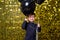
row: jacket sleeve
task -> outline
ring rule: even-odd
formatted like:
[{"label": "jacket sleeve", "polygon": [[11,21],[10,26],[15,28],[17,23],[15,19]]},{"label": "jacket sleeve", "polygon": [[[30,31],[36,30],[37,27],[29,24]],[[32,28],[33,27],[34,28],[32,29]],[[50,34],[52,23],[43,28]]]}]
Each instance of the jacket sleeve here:
[{"label": "jacket sleeve", "polygon": [[41,32],[41,27],[38,27],[38,32]]},{"label": "jacket sleeve", "polygon": [[40,32],[41,32],[41,27],[38,27],[37,24],[35,24],[36,28],[37,31]]},{"label": "jacket sleeve", "polygon": [[27,22],[25,20],[22,25],[22,29],[25,29],[26,31],[27,26]]},{"label": "jacket sleeve", "polygon": [[36,23],[36,27],[38,28],[36,28],[38,32],[41,32],[41,25],[39,28]]}]

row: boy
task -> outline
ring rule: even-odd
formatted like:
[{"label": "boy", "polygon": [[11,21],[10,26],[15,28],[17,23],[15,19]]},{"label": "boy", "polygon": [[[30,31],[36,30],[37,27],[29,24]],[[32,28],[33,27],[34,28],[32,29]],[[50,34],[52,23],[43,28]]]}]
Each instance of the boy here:
[{"label": "boy", "polygon": [[39,24],[38,25],[34,23],[35,15],[36,14],[29,14],[27,20],[25,17],[25,20],[22,25],[22,28],[26,30],[26,33],[25,40],[36,40],[36,30],[38,27],[38,32],[42,31],[41,30],[41,28]]}]

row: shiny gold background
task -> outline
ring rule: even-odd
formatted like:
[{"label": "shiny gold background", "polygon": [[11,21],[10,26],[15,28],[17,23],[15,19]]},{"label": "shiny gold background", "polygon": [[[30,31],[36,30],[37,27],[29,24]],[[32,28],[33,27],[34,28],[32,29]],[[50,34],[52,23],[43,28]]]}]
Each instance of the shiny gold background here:
[{"label": "shiny gold background", "polygon": [[[21,3],[19,2],[17,1],[19,0],[0,0],[0,40],[23,40],[25,35],[25,31],[23,29],[22,31],[21,25],[25,17],[22,13],[20,9],[20,7]],[[36,4],[36,11],[35,9],[36,18],[35,22],[37,23],[38,19],[37,19],[39,16],[39,21],[42,29],[40,33],[39,34],[39,40],[60,40],[60,0],[45,0],[43,4],[41,5]]]}]

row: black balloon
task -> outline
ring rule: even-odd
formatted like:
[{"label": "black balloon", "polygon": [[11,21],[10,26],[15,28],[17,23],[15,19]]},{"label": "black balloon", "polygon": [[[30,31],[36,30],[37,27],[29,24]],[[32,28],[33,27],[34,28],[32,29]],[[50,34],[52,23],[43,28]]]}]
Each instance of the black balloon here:
[{"label": "black balloon", "polygon": [[31,2],[36,1],[34,0],[17,0],[20,2],[26,1]]},{"label": "black balloon", "polygon": [[42,4],[45,0],[17,0],[20,2],[26,1],[33,2],[33,1],[38,4]]},{"label": "black balloon", "polygon": [[42,4],[45,0],[36,0],[34,1],[38,4]]},{"label": "black balloon", "polygon": [[23,14],[27,16],[28,15],[34,12],[36,6],[34,1],[30,2],[32,1],[23,1],[21,4],[21,10],[23,13]]},{"label": "black balloon", "polygon": [[19,0],[20,3],[21,1],[21,10],[25,16],[30,15],[28,14],[34,13],[35,7],[36,7],[35,3],[41,4],[45,1],[43,0]]}]

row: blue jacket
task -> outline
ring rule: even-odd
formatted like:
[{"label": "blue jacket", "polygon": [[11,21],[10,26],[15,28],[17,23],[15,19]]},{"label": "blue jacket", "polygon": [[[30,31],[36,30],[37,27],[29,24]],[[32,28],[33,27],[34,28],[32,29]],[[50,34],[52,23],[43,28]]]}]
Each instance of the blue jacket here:
[{"label": "blue jacket", "polygon": [[[22,28],[26,30],[26,33],[25,40],[36,40],[36,32],[37,24],[35,24],[31,22],[27,23],[25,20],[22,25]],[[38,31],[40,32],[41,31],[41,27],[37,29],[39,30]]]}]

